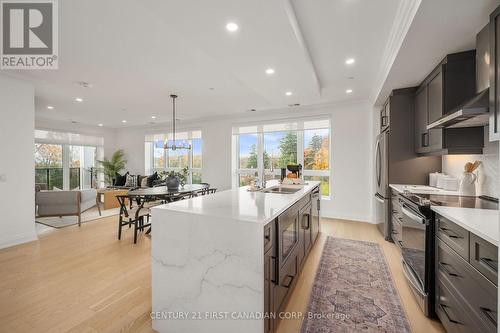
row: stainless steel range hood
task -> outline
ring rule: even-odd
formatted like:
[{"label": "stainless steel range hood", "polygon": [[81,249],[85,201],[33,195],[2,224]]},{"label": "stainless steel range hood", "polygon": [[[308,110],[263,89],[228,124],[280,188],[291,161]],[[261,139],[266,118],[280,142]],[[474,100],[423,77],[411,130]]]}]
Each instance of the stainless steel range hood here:
[{"label": "stainless steel range hood", "polygon": [[488,125],[489,119],[489,87],[480,92],[467,102],[456,108],[451,112],[443,116],[434,122],[428,125],[426,129],[449,128],[472,127]]}]

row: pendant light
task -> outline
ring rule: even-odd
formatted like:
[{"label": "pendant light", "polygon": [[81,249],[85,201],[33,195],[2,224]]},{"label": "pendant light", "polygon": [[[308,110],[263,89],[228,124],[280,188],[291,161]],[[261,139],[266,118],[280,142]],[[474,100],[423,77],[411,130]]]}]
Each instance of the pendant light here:
[{"label": "pendant light", "polygon": [[191,149],[191,145],[190,144],[186,145],[177,145],[176,142],[176,119],[175,114],[176,110],[175,106],[175,100],[178,96],[174,94],[169,95],[172,99],[172,111],[173,109],[172,116],[172,126],[173,140],[171,145],[168,144],[168,137],[164,145],[164,149],[167,150],[174,150],[172,151],[186,149]]}]

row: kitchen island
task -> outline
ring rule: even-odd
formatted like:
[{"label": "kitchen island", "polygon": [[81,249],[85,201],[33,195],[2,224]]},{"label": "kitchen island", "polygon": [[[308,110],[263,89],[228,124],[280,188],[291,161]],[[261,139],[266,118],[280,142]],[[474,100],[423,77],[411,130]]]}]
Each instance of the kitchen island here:
[{"label": "kitchen island", "polygon": [[[311,203],[313,195],[317,196],[319,203],[319,182],[312,181],[303,186],[295,186],[294,193],[283,194],[247,191],[244,187],[159,206],[152,208],[152,310],[153,328],[160,332],[222,332],[255,333],[272,331],[272,324],[268,312],[279,310],[287,296],[287,291],[292,288],[299,270],[300,261],[304,259],[315,240],[319,227],[319,213],[315,213],[318,222],[316,227],[312,227],[313,211]],[[283,282],[284,287],[278,283],[274,289],[270,282]],[[281,219],[288,227],[279,227]],[[280,270],[287,274],[277,277]],[[278,231],[284,237],[278,238]]]}]

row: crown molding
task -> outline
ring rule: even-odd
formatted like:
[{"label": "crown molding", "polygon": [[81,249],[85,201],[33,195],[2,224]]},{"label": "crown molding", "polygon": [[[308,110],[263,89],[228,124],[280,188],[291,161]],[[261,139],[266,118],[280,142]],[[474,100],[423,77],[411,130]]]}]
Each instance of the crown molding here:
[{"label": "crown molding", "polygon": [[370,101],[375,104],[394,62],[416,14],[421,4],[422,0],[401,0],[396,13],[382,57],[381,63],[372,93],[370,97]]}]

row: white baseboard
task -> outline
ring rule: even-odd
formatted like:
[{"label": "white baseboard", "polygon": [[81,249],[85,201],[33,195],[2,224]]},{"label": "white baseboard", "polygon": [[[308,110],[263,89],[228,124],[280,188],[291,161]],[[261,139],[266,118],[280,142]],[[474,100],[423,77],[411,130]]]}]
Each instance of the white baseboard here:
[{"label": "white baseboard", "polygon": [[13,246],[33,241],[37,240],[38,238],[35,231],[31,232],[11,235],[10,235],[6,237],[2,236],[3,239],[0,239],[0,249],[2,249]]}]

